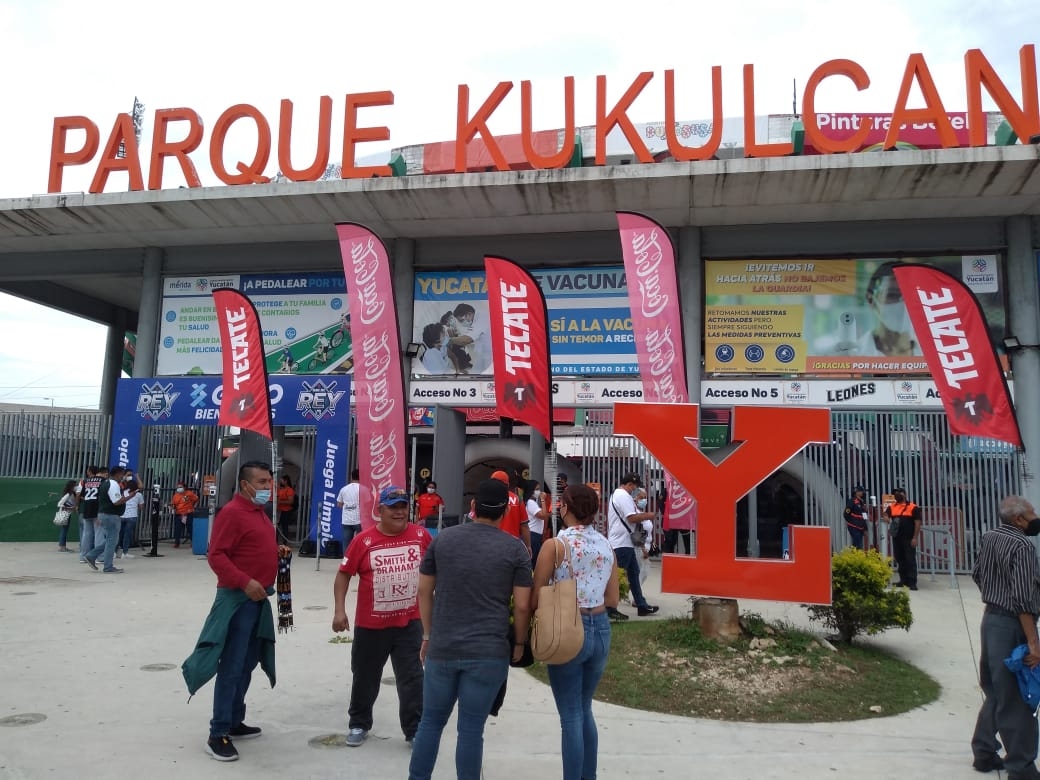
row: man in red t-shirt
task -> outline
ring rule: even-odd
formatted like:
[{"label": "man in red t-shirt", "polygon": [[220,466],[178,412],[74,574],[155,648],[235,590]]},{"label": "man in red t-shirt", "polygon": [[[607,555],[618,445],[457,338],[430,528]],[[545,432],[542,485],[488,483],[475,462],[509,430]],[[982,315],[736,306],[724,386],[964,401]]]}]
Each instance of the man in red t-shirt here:
[{"label": "man in red t-shirt", "polygon": [[[530,552],[531,548],[531,541],[529,527],[529,517],[524,502],[520,500],[517,493],[510,489],[508,493],[509,499],[509,505],[506,512],[501,521],[499,528],[504,531],[520,539]],[[506,472],[500,470],[494,472],[490,477],[505,483],[509,488],[509,478]]]},{"label": "man in red t-shirt", "polygon": [[382,489],[379,496],[380,519],[377,524],[354,537],[346,551],[334,583],[334,633],[351,629],[345,610],[345,601],[351,577],[359,576],[353,643],[351,653],[352,688],[349,706],[349,730],[346,741],[348,746],[357,747],[363,743],[373,725],[373,707],[380,689],[382,671],[389,656],[394,671],[399,699],[400,724],[407,742],[411,742],[420,721],[422,710],[423,670],[420,657],[423,634],[418,605],[419,566],[431,539],[424,527],[408,523],[409,493],[402,488],[391,486]]}]

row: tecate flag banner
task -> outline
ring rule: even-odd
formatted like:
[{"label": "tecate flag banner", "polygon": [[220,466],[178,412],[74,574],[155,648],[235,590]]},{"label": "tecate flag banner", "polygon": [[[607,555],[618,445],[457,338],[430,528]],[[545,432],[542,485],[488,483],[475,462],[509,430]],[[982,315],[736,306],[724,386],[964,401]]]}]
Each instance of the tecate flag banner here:
[{"label": "tecate flag banner", "polygon": [[484,259],[491,326],[491,350],[493,356],[497,411],[499,415],[526,423],[542,434],[546,441],[552,441],[552,400],[546,303],[538,283],[527,271],[512,261],[487,255]]},{"label": "tecate flag banner", "polygon": [[336,228],[339,239],[349,300],[354,356],[354,383],[356,394],[356,423],[359,443],[358,462],[362,489],[361,521],[364,528],[372,527],[378,520],[378,509],[373,498],[378,496],[382,488],[393,485],[408,489],[406,469],[406,409],[403,392],[402,357],[388,255],[382,242],[369,228],[353,223],[337,223]]},{"label": "tecate flag banner", "polygon": [[220,289],[213,292],[221,343],[222,359],[223,392],[218,421],[220,425],[237,427],[250,430],[272,439],[271,411],[268,396],[267,372],[258,315],[249,298],[236,290]]},{"label": "tecate flag banner", "polygon": [[897,264],[893,270],[917,340],[927,361],[947,415],[951,431],[956,434],[992,438],[1022,447],[1021,438],[1006,382],[988,334],[985,318],[975,297],[959,280],[941,270],[920,264]]},{"label": "tecate flag banner", "polygon": [[[632,212],[617,212],[626,275],[633,331],[645,402],[654,403],[688,403],[688,398],[680,303],[678,293],[674,247],[666,230],[650,218]],[[697,522],[694,498],[677,482],[666,473],[667,509],[671,529],[694,529]]]}]

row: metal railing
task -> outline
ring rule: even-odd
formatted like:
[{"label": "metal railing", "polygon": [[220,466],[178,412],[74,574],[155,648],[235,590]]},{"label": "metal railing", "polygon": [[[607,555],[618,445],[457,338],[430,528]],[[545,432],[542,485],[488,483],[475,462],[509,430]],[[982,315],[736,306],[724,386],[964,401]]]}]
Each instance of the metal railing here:
[{"label": "metal railing", "polygon": [[0,412],[0,476],[17,478],[68,479],[82,477],[88,465],[99,465],[107,462],[111,425],[111,418],[98,412],[19,412]]}]

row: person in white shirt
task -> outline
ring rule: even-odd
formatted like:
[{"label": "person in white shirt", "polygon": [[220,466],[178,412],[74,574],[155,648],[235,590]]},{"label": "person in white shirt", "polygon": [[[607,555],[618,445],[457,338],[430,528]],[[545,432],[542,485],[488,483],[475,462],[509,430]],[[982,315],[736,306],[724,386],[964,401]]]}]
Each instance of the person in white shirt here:
[{"label": "person in white shirt", "polygon": [[128,496],[121,519],[121,525],[119,542],[117,546],[117,557],[124,559],[130,559],[134,557],[129,551],[132,545],[134,533],[140,514],[140,507],[144,505],[144,498],[139,491],[139,483],[129,474],[130,478],[125,484],[124,496]]},{"label": "person in white shirt", "polygon": [[528,528],[530,536],[530,542],[532,561],[537,561],[544,537],[545,521],[550,518],[550,514],[544,510],[541,500],[540,482],[534,480],[529,480],[524,487],[524,492],[526,499],[526,509],[528,517]]},{"label": "person in white shirt", "polygon": [[449,354],[447,332],[444,326],[439,323],[431,323],[424,327],[422,339],[426,349],[421,359],[422,366],[431,374],[442,375],[459,373]]},{"label": "person in white shirt", "polygon": [[890,262],[879,265],[868,282],[865,297],[866,302],[876,317],[876,325],[860,337],[853,354],[864,357],[895,356],[921,356],[920,347],[916,340],[908,312],[893,270],[898,263]]},{"label": "person in white shirt", "polygon": [[341,508],[342,512],[343,550],[345,555],[350,543],[361,530],[360,507],[360,477],[358,468],[351,471],[350,482],[341,489],[337,496],[337,507]]},{"label": "person in white shirt", "polygon": [[[640,571],[638,559],[631,537],[632,531],[645,520],[653,520],[655,514],[651,512],[639,512],[632,495],[642,484],[642,478],[633,472],[622,476],[620,483],[611,496],[608,508],[608,539],[614,551],[618,566],[626,572],[632,599],[639,616],[649,616],[659,611],[659,607],[651,605],[647,602],[642,592],[639,577]],[[624,620],[628,616],[615,609],[609,611],[612,618]]]}]

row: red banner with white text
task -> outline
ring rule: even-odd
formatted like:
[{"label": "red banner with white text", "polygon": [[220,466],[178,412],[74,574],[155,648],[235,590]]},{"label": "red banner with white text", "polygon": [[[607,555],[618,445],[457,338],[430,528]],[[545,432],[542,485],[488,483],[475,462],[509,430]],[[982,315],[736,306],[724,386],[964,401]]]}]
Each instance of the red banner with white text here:
[{"label": "red banner with white text", "polygon": [[951,431],[955,434],[991,438],[1022,447],[1021,437],[1006,382],[987,330],[985,318],[977,299],[962,282],[938,268],[917,264],[896,264],[893,269],[917,339],[944,406]]},{"label": "red banner with white text", "polygon": [[[674,247],[666,230],[652,219],[637,213],[617,212],[636,350],[642,384],[644,401],[652,403],[689,403],[685,359]],[[695,530],[697,516],[695,500],[683,486],[666,473],[665,480],[667,495],[666,514],[673,529]]]},{"label": "red banner with white text", "polygon": [[266,364],[258,315],[252,303],[246,295],[234,289],[225,288],[213,291],[222,352],[222,396],[217,424],[250,430],[273,439]]},{"label": "red banner with white text", "polygon": [[360,515],[363,528],[372,527],[379,519],[378,497],[381,489],[393,485],[408,491],[406,457],[406,405],[404,400],[402,363],[396,306],[387,251],[381,240],[369,228],[353,223],[337,223],[336,228],[339,239],[351,315],[351,334],[355,359],[354,368],[354,385],[356,393],[356,425],[358,445],[358,468],[362,485]]},{"label": "red banner with white text", "polygon": [[541,433],[547,442],[552,441],[552,401],[546,304],[538,282],[522,267],[504,258],[485,256],[485,267],[491,329],[491,349],[493,357],[497,411],[499,415],[526,423]]}]

